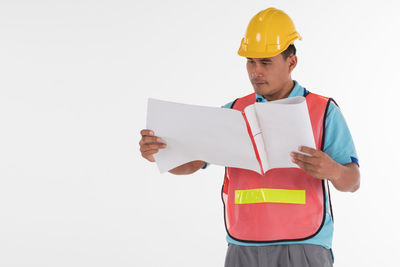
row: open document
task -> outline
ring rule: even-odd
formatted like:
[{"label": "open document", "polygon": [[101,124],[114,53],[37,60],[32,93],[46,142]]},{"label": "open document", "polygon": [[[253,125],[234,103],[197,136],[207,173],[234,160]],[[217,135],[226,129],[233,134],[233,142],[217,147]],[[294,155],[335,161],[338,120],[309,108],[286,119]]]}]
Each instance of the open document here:
[{"label": "open document", "polygon": [[273,101],[253,104],[246,107],[243,112],[237,110],[184,104],[154,99],[148,99],[147,122],[146,127],[154,131],[155,135],[161,137],[167,145],[166,149],[161,149],[154,156],[160,172],[164,172],[191,161],[201,160],[214,164],[229,167],[234,167],[248,169],[263,174],[273,168],[299,167],[291,161],[290,152],[297,151],[300,145],[316,148],[307,105],[305,98],[300,96]]}]

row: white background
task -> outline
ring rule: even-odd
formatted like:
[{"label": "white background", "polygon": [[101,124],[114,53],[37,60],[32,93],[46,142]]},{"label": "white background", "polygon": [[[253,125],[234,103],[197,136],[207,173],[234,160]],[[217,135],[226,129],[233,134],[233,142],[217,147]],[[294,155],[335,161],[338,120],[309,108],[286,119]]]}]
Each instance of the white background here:
[{"label": "white background", "polygon": [[271,6],[282,9],[291,16],[304,39],[296,42],[299,62],[292,77],[312,92],[333,97],[339,104],[352,133],[360,160],[362,181],[360,190],[355,193],[332,192],[335,220],[334,250],[336,266],[394,266],[398,260],[398,229],[399,177],[398,110],[399,84],[398,80],[399,50],[399,5],[394,1],[295,1],[81,1],[21,1],[1,0],[0,5],[0,266],[223,266],[226,248],[221,195],[224,167],[213,166],[189,176],[160,175],[155,165],[141,158],[139,151],[139,131],[145,127],[147,97],[200,105],[219,106],[252,92],[245,67],[245,60],[236,54],[249,21],[257,12]]}]

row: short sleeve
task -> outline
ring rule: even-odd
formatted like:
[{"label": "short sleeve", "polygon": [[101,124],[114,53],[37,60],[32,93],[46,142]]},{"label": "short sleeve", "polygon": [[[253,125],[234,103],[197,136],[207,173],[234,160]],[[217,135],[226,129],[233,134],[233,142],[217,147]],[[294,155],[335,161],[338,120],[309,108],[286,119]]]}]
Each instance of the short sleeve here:
[{"label": "short sleeve", "polygon": [[234,102],[233,100],[232,102],[230,102],[220,107],[223,108],[227,108],[231,109]]},{"label": "short sleeve", "polygon": [[[232,102],[230,102],[220,107],[223,108],[232,108],[232,106],[234,102],[233,100]],[[205,169],[211,164],[207,162],[206,163],[202,168],[203,169]]]},{"label": "short sleeve", "polygon": [[358,158],[352,137],[349,129],[344,117],[341,112],[338,106],[334,102],[330,102],[329,105],[327,115],[325,122],[325,133],[324,152],[328,154],[331,158],[342,165],[354,162],[358,164]]}]

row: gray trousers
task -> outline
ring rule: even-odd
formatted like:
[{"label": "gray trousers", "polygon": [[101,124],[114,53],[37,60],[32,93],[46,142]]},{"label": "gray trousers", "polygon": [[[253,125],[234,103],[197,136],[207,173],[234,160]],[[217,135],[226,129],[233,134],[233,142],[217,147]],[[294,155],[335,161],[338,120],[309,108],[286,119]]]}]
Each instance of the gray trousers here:
[{"label": "gray trousers", "polygon": [[242,246],[231,244],[229,244],[227,251],[225,262],[225,267],[329,267],[333,266],[332,259],[332,255],[330,250],[318,245],[304,244],[277,245],[259,246]]}]

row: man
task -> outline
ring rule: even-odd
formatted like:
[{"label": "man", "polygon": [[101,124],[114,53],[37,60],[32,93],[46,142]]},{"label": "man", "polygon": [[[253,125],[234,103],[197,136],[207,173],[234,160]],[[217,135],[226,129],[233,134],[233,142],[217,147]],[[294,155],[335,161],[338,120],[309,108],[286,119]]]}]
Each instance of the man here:
[{"label": "man", "polygon": [[[301,146],[298,150],[305,153],[291,152],[292,161],[300,168],[284,168],[272,169],[263,175],[248,170],[226,167],[222,194],[225,210],[225,222],[227,233],[228,249],[224,266],[332,266],[333,258],[331,247],[333,228],[333,219],[329,194],[328,180],[332,183],[337,190],[347,192],[355,192],[360,187],[360,177],[357,157],[352,138],[342,114],[333,99],[311,93],[291,78],[291,74],[297,63],[296,50],[292,42],[300,38],[290,17],[282,11],[270,7],[255,15],[250,22],[245,36],[242,40],[238,54],[247,58],[247,71],[255,92],[240,98],[222,107],[240,110],[255,102],[266,102],[294,96],[302,96],[306,98],[317,149]],[[139,143],[142,156],[153,163],[153,155],[167,146],[150,130],[141,130],[142,137]],[[208,163],[197,159],[168,171],[174,174],[190,174],[207,167]],[[296,200],[300,194],[305,198],[300,201]]]}]

